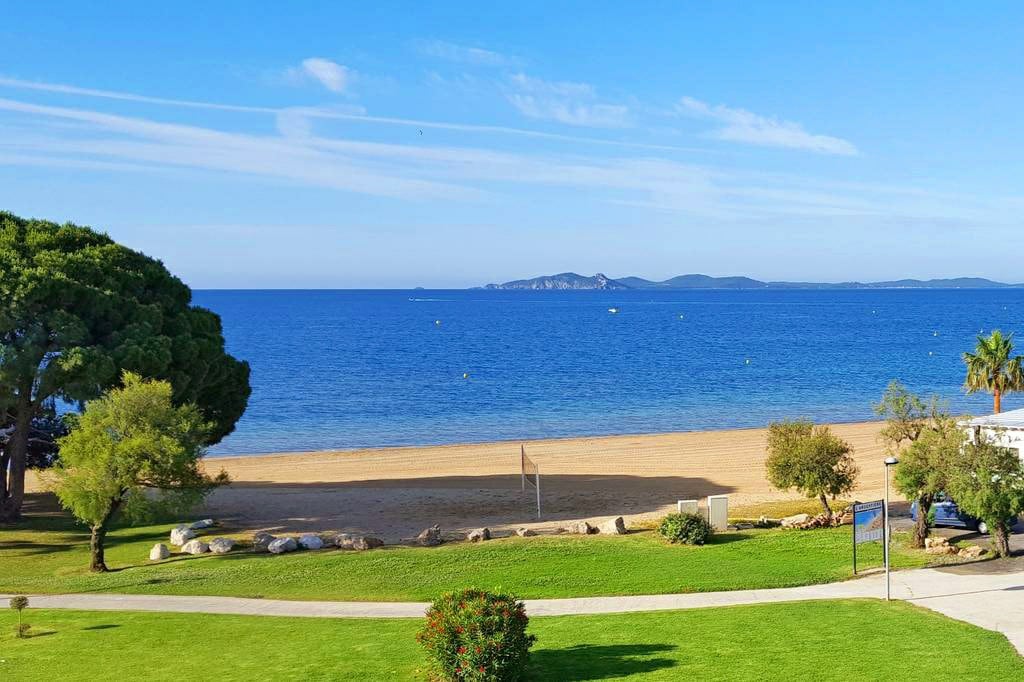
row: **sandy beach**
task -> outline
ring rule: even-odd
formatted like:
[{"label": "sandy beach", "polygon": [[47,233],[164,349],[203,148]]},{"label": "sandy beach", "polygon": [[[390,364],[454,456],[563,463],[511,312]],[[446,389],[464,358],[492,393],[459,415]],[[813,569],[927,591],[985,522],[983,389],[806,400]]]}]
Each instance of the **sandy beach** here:
[{"label": "sandy beach", "polygon": [[[550,531],[575,519],[599,519],[621,515],[634,522],[659,516],[674,508],[676,500],[728,494],[731,507],[799,497],[774,490],[764,478],[766,429],[733,430],[523,441],[527,454],[540,467],[543,519],[537,521],[533,489],[521,490],[519,441],[440,446],[329,451],[209,458],[204,462],[208,472],[227,471],[233,483],[211,495],[203,512],[233,526],[298,531],[332,530],[375,533],[392,542],[408,539],[427,526],[437,523],[454,538],[473,528],[487,526],[500,533],[524,526]],[[855,498],[869,499],[881,496],[883,449],[878,439],[880,422],[833,425],[834,432],[851,443],[861,472]],[[30,489],[40,489],[37,481],[30,475]]]},{"label": "sandy beach", "polygon": [[[540,467],[543,519],[536,521],[533,490],[521,491],[519,442],[278,454],[206,459],[208,471],[226,470],[234,484],[213,494],[207,503],[207,513],[246,528],[272,528],[298,531],[334,529],[377,533],[392,542],[408,538],[434,522],[455,536],[480,525],[504,532],[522,525],[551,530],[572,520],[622,515],[634,521],[658,516],[675,507],[675,500],[727,493],[731,507],[796,497],[773,489],[764,478],[765,429],[734,430],[524,441],[526,452]],[[879,423],[835,424],[834,431],[853,445],[861,472],[856,498],[865,499],[881,495],[883,449],[878,440]]]}]

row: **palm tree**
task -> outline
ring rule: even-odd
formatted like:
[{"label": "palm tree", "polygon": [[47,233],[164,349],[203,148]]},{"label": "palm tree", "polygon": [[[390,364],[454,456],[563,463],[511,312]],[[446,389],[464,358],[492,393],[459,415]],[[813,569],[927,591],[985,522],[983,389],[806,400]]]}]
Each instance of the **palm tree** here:
[{"label": "palm tree", "polygon": [[965,387],[968,393],[984,390],[992,392],[994,401],[994,411],[997,415],[1000,411],[1002,396],[1010,392],[1024,390],[1024,373],[1021,356],[1009,357],[1013,350],[1012,334],[1005,336],[998,330],[994,330],[989,337],[978,336],[975,353],[963,353],[963,359],[967,366],[967,375],[965,381]]}]

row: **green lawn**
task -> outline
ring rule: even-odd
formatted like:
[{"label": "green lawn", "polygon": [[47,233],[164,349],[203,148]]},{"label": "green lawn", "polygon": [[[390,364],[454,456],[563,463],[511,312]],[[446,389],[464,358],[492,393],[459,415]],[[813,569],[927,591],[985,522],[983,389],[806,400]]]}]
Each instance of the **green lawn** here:
[{"label": "green lawn", "polygon": [[[530,631],[539,637],[531,658],[531,680],[592,680],[627,677],[638,680],[1001,680],[1024,679],[1024,664],[1003,636],[902,603],[855,601],[805,602],[683,611],[531,619]],[[422,679],[423,657],[413,638],[418,620],[348,620],[111,612],[29,610],[24,614],[37,636],[24,640],[13,639],[14,613],[0,612],[0,680],[160,680],[205,679],[345,680]]]},{"label": "green lawn", "polygon": [[[115,571],[102,575],[88,573],[87,536],[63,518],[37,518],[0,532],[0,592],[47,593],[103,591],[129,593],[193,594],[294,599],[352,600],[430,600],[443,591],[466,587],[503,588],[526,598],[689,592],[793,586],[841,580],[851,576],[851,527],[810,531],[756,530],[719,534],[708,547],[670,546],[650,531],[621,536],[562,536],[500,539],[480,544],[457,543],[434,548],[395,547],[361,553],[336,550],[272,556],[238,552],[223,556],[179,557],[154,565],[145,560],[152,543],[166,540],[169,526],[118,529],[111,534],[106,563]],[[897,547],[892,557],[895,567],[922,566],[934,557]],[[880,564],[880,545],[861,546],[861,566]]]}]

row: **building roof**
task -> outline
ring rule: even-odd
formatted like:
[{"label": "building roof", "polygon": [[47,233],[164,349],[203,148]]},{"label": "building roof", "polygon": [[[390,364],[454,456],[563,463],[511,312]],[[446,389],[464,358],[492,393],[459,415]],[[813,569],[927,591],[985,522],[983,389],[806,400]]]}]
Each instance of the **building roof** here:
[{"label": "building roof", "polygon": [[973,418],[967,422],[967,426],[976,426],[997,428],[1024,429],[1024,408],[1002,412],[995,415],[991,415]]}]

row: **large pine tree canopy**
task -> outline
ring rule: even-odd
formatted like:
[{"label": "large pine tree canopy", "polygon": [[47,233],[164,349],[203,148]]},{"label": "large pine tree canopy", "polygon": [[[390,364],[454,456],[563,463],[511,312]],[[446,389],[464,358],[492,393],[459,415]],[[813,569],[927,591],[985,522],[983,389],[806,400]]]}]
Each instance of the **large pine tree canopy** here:
[{"label": "large pine tree canopy", "polygon": [[[248,364],[226,353],[220,319],[215,313],[191,304],[191,290],[157,260],[118,244],[106,235],[85,227],[22,218],[0,211],[0,416],[5,414],[9,429],[18,430],[18,416],[30,411],[34,417],[48,401],[55,399],[75,404],[98,397],[104,390],[117,385],[124,371],[171,382],[176,404],[195,403],[213,427],[207,445],[218,442],[231,432],[244,411],[250,394]],[[22,457],[11,433],[4,455],[5,459]],[[10,495],[17,464],[12,461],[11,486],[0,486],[0,496]]]}]

